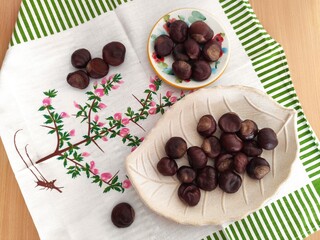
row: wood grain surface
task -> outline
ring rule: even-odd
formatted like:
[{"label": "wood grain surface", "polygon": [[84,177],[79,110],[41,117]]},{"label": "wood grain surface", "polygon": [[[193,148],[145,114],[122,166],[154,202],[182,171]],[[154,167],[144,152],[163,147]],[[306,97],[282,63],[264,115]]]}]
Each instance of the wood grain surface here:
[{"label": "wood grain surface", "polygon": [[[293,82],[306,116],[318,137],[320,137],[320,123],[319,119],[320,107],[320,66],[319,62],[320,54],[320,0],[250,0],[253,8],[262,24],[272,37],[276,39],[284,47],[289,64],[290,69]],[[0,239],[11,240],[34,240],[39,239],[39,237],[33,223],[15,179],[1,141],[0,142],[0,231]],[[1,66],[13,29],[21,0],[0,0],[0,66]],[[306,239],[313,240],[320,239],[320,231]]]}]

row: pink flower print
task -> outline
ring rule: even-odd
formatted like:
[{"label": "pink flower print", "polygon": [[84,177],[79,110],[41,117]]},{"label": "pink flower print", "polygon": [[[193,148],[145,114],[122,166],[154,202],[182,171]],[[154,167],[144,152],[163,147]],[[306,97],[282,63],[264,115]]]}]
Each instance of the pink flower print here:
[{"label": "pink flower print", "polygon": [[69,114],[65,112],[61,112],[60,117],[63,118],[68,118],[71,116]]},{"label": "pink flower print", "polygon": [[102,97],[104,94],[104,89],[98,88],[99,89],[95,89],[95,94],[100,97]]},{"label": "pink flower print", "polygon": [[122,114],[121,113],[117,113],[115,114],[114,115],[114,119],[118,121],[122,119]]},{"label": "pink flower print", "polygon": [[150,77],[150,83],[154,83],[157,79],[157,77],[155,75],[154,77]]},{"label": "pink flower print", "polygon": [[131,187],[131,183],[129,179],[127,179],[122,182],[122,187],[126,189],[130,188]]},{"label": "pink flower print", "polygon": [[98,106],[100,109],[103,109],[107,107],[107,105],[103,103],[99,103]]},{"label": "pink flower print", "polygon": [[176,96],[172,96],[171,98],[170,96],[170,100],[173,104],[174,103],[177,101],[177,97]]},{"label": "pink flower print", "polygon": [[112,85],[112,89],[116,90],[117,89],[121,86],[117,85],[114,85],[113,87]]},{"label": "pink flower print", "polygon": [[107,83],[107,81],[106,77],[103,77],[101,81],[102,86],[103,85]]},{"label": "pink flower print", "polygon": [[99,172],[99,170],[95,168],[95,163],[96,162],[92,161],[90,163],[90,169],[96,176]]},{"label": "pink flower print", "polygon": [[169,99],[171,97],[173,92],[171,91],[167,91],[166,94],[166,95]]},{"label": "pink flower print", "polygon": [[86,157],[90,156],[90,153],[86,152],[82,152],[84,153],[80,154],[84,157]]},{"label": "pink flower print", "polygon": [[141,136],[140,141],[143,142],[145,138],[143,136],[142,138]]},{"label": "pink flower print", "polygon": [[98,126],[102,127],[106,124],[105,123],[101,122],[98,122]]},{"label": "pink flower print", "polygon": [[150,84],[149,87],[150,90],[152,91],[156,91],[156,85],[154,84]]},{"label": "pink flower print", "polygon": [[184,96],[185,94],[183,90],[181,90],[180,95],[180,96]]},{"label": "pink flower print", "polygon": [[98,175],[99,174],[99,170],[98,169],[94,169],[92,170],[95,175]]},{"label": "pink flower print", "polygon": [[122,119],[122,124],[126,125],[129,124],[130,120],[131,119],[125,118]]},{"label": "pink flower print", "polygon": [[125,82],[122,80],[121,80],[117,83],[122,84]]},{"label": "pink flower print", "polygon": [[95,81],[93,84],[94,87],[97,87],[98,85],[98,81]]},{"label": "pink flower print", "polygon": [[103,181],[107,181],[112,178],[112,174],[108,172],[103,173],[101,174],[101,178]]},{"label": "pink flower print", "polygon": [[74,101],[73,103],[75,108],[76,108],[80,109],[80,105],[76,102]]},{"label": "pink flower print", "polygon": [[120,131],[119,135],[122,137],[124,137],[128,135],[130,131],[128,128],[122,128]]},{"label": "pink flower print", "polygon": [[51,98],[47,97],[48,98],[44,98],[42,102],[44,104],[42,105],[46,107],[51,105]]},{"label": "pink flower print", "polygon": [[99,116],[97,115],[94,116],[94,121],[97,122],[99,121]]},{"label": "pink flower print", "polygon": [[150,106],[154,107],[155,105],[156,107],[156,103],[153,101],[151,101],[150,104]]},{"label": "pink flower print", "polygon": [[72,129],[69,133],[70,136],[75,136],[75,129]]},{"label": "pink flower print", "polygon": [[152,115],[156,113],[156,108],[153,108],[149,109],[148,113]]},{"label": "pink flower print", "polygon": [[108,138],[104,136],[105,137],[100,138],[103,140],[101,141],[107,142],[108,140]]},{"label": "pink flower print", "polygon": [[132,147],[131,152],[135,151],[137,147],[135,146],[136,147]]},{"label": "pink flower print", "polygon": [[115,76],[115,74],[113,74],[109,76],[108,81],[111,81]]}]

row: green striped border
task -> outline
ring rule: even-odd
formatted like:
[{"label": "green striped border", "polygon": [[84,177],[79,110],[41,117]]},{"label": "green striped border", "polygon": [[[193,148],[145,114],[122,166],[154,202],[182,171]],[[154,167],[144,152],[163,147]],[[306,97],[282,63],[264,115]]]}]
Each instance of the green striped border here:
[{"label": "green striped border", "polygon": [[106,12],[112,11],[122,4],[129,2],[129,0],[23,0],[19,12],[18,17],[10,43],[11,46],[48,36],[74,27],[84,23]]},{"label": "green striped border", "polygon": [[248,0],[219,0],[224,11],[251,61],[254,68],[266,92],[282,106],[294,108],[298,112],[297,127],[300,148],[300,152],[299,156],[312,183],[286,196],[251,214],[239,221],[234,222],[222,230],[206,237],[205,240],[218,239],[301,239],[306,237],[320,228],[320,207],[319,203],[320,187],[320,181],[319,177],[320,171],[320,153],[318,145],[318,141],[305,117],[292,83],[285,54],[283,49],[264,29],[258,20],[252,9]]}]

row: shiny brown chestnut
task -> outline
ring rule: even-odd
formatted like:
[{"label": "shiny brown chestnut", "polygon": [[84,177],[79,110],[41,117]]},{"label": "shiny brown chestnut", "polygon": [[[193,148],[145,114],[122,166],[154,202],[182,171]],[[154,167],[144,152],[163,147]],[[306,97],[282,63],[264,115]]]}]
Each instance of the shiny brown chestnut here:
[{"label": "shiny brown chestnut", "polygon": [[71,56],[71,61],[72,65],[76,68],[85,68],[88,63],[91,59],[91,55],[89,51],[86,49],[82,48],[82,49],[75,50]]},{"label": "shiny brown chestnut", "polygon": [[208,61],[212,62],[216,62],[220,58],[222,50],[220,44],[214,40],[211,40],[205,44],[202,50],[204,58]]},{"label": "shiny brown chestnut", "polygon": [[240,131],[239,129],[238,136],[243,140],[251,140],[255,138],[258,132],[258,128],[257,124],[253,121],[249,119],[247,119],[241,122],[241,124]]},{"label": "shiny brown chestnut", "polygon": [[175,76],[182,80],[190,79],[192,72],[191,65],[188,63],[184,61],[174,61],[172,65],[172,69]]},{"label": "shiny brown chestnut", "polygon": [[189,29],[189,34],[192,39],[201,44],[202,44],[208,41],[213,38],[214,33],[213,31],[205,22],[201,21],[197,21],[193,23],[192,23]]},{"label": "shiny brown chestnut", "polygon": [[106,63],[112,66],[117,66],[123,63],[125,58],[126,50],[125,46],[120,42],[110,42],[104,46],[102,51],[103,59]]},{"label": "shiny brown chestnut", "polygon": [[220,173],[218,180],[219,184],[219,186],[224,192],[229,193],[234,193],[238,191],[241,186],[242,182],[242,180],[240,176],[234,172],[230,171],[228,171],[226,172]]},{"label": "shiny brown chestnut", "polygon": [[196,186],[192,184],[184,183],[182,183],[178,189],[178,197],[179,197],[181,201],[190,206],[196,206],[198,203],[200,199],[201,195],[200,189]]},{"label": "shiny brown chestnut", "polygon": [[187,144],[185,140],[180,137],[171,137],[167,142],[165,146],[165,151],[167,155],[169,158],[174,159],[180,158],[186,153],[187,149]]},{"label": "shiny brown chestnut", "polygon": [[89,78],[86,72],[85,72],[81,70],[78,70],[74,72],[68,74],[67,78],[67,82],[73,87],[81,89],[85,89],[89,84]]},{"label": "shiny brown chestnut", "polygon": [[207,79],[211,76],[211,68],[209,63],[203,60],[196,60],[192,65],[192,76],[191,76],[193,80],[198,81],[203,81]]},{"label": "shiny brown chestnut", "polygon": [[261,179],[270,172],[270,166],[268,162],[263,158],[259,157],[253,157],[249,162],[246,169],[247,171],[247,173],[251,178],[260,180]]},{"label": "shiny brown chestnut", "polygon": [[205,115],[201,117],[197,125],[197,130],[200,135],[204,137],[208,137],[213,135],[216,130],[216,122],[213,116],[211,115]]},{"label": "shiny brown chestnut", "polygon": [[160,35],[160,36],[156,38],[154,48],[156,53],[158,57],[163,57],[167,56],[172,52],[174,45],[173,41],[166,35]]},{"label": "shiny brown chestnut", "polygon": [[196,41],[192,39],[189,39],[184,42],[184,46],[186,53],[191,60],[197,60],[199,58],[200,54],[200,48],[197,42]]},{"label": "shiny brown chestnut", "polygon": [[220,154],[221,150],[221,146],[218,138],[214,136],[212,136],[204,139],[202,144],[201,147],[205,153],[209,158],[214,158],[218,156]]},{"label": "shiny brown chestnut", "polygon": [[118,204],[113,208],[111,215],[111,219],[114,225],[120,228],[122,228],[129,227],[133,222],[135,218],[135,212],[131,205],[127,203],[123,202]]},{"label": "shiny brown chestnut", "polygon": [[188,26],[184,21],[180,20],[176,20],[170,24],[169,31],[170,38],[175,42],[177,43],[181,43],[185,41],[187,39],[188,35]]},{"label": "shiny brown chestnut", "polygon": [[258,145],[257,141],[253,140],[249,140],[251,141],[245,141],[243,147],[241,151],[247,155],[247,156],[252,157],[260,156],[261,155],[263,151],[261,147]]},{"label": "shiny brown chestnut", "polygon": [[233,156],[230,154],[221,154],[215,161],[215,167],[219,173],[227,171],[232,170],[233,164]]},{"label": "shiny brown chestnut", "polygon": [[176,161],[171,159],[167,157],[162,157],[157,164],[157,169],[162,175],[167,176],[171,176],[175,175],[178,169],[178,167]]},{"label": "shiny brown chestnut", "polygon": [[232,153],[237,152],[241,150],[243,146],[243,143],[241,139],[234,133],[223,133],[220,137],[220,143],[223,149],[224,148],[227,152]]},{"label": "shiny brown chestnut", "polygon": [[187,153],[189,161],[190,166],[194,169],[200,169],[205,167],[208,161],[208,159],[206,155],[203,150],[199,147],[195,146],[188,148]]},{"label": "shiny brown chestnut", "polygon": [[172,55],[175,61],[179,61],[179,60],[187,62],[188,60],[189,62],[189,58],[188,55],[187,55],[183,44],[180,43],[180,44],[175,45],[175,47],[173,49]]},{"label": "shiny brown chestnut", "polygon": [[178,169],[177,174],[177,176],[178,180],[182,183],[191,183],[195,180],[196,176],[196,173],[194,169],[188,166],[182,166]]},{"label": "shiny brown chestnut", "polygon": [[219,126],[222,131],[228,133],[234,133],[239,131],[241,127],[241,122],[242,122],[240,118],[237,114],[233,112],[229,112],[222,115],[219,120],[218,123]]},{"label": "shiny brown chestnut", "polygon": [[243,153],[239,152],[233,157],[233,168],[236,172],[240,173],[244,173],[246,171],[246,167],[249,162],[248,156]]},{"label": "shiny brown chestnut", "polygon": [[199,188],[204,190],[207,191],[211,191],[215,189],[217,187],[218,183],[218,173],[216,169],[210,166],[207,166],[199,170],[196,179],[196,183]]},{"label": "shiny brown chestnut", "polygon": [[257,139],[259,146],[263,148],[264,149],[268,150],[272,150],[278,145],[278,141],[276,133],[270,128],[262,128],[258,133]]},{"label": "shiny brown chestnut", "polygon": [[89,61],[86,67],[86,70],[88,74],[91,78],[101,78],[107,75],[109,71],[109,66],[100,58],[93,58],[93,59]]}]

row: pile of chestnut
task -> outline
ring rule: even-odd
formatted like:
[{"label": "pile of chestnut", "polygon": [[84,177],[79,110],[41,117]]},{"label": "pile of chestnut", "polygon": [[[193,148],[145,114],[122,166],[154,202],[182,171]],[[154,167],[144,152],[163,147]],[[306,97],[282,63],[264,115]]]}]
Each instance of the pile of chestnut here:
[{"label": "pile of chestnut", "polygon": [[103,77],[107,75],[109,71],[109,65],[113,66],[117,66],[123,63],[125,58],[126,48],[122,43],[118,42],[110,42],[104,46],[102,52],[103,58],[95,58],[91,59],[91,55],[89,51],[83,48],[77,50],[72,54],[71,58],[71,62],[74,67],[82,70],[78,70],[74,72],[68,74],[67,78],[67,82],[73,87],[81,89],[85,89],[89,84],[89,77],[97,79]]},{"label": "pile of chestnut", "polygon": [[196,81],[203,81],[209,78],[211,74],[211,68],[209,62],[214,62],[218,60],[222,54],[221,44],[213,38],[214,32],[204,21],[197,21],[191,24],[190,27],[182,20],[177,20],[169,24],[169,36],[165,35],[161,35],[155,39],[154,49],[159,59],[161,58],[172,54],[175,61],[172,65],[173,74],[182,80],[192,79]]},{"label": "pile of chestnut", "polygon": [[[253,120],[247,119],[242,121],[236,113],[228,112],[221,116],[217,123],[212,115],[205,115],[200,118],[197,127],[197,132],[204,138],[201,147],[195,146],[187,148],[187,144],[185,140],[180,137],[173,137],[168,140],[165,146],[165,151],[168,157],[164,157],[157,163],[157,168],[160,173],[165,176],[172,176],[176,175],[181,184],[178,190],[178,195],[181,201],[190,206],[194,206],[198,204],[201,196],[200,189],[207,191],[212,191],[219,185],[220,189],[227,193],[234,193],[238,191],[242,183],[242,179],[239,174],[247,173],[250,178],[260,180],[270,172],[270,165],[264,158],[260,157],[263,150],[273,150],[278,144],[277,134],[270,128],[263,128],[259,130],[257,125]],[[183,157],[186,152],[190,166],[181,166],[179,169],[176,160]],[[220,139],[214,135],[218,125],[222,133]],[[208,158],[213,159],[214,163],[212,166],[208,165]]]}]

